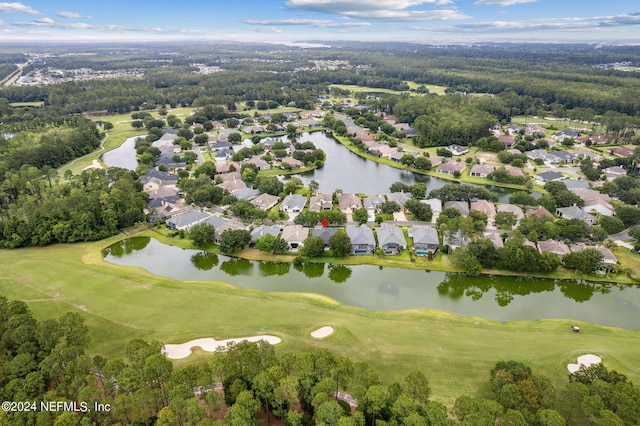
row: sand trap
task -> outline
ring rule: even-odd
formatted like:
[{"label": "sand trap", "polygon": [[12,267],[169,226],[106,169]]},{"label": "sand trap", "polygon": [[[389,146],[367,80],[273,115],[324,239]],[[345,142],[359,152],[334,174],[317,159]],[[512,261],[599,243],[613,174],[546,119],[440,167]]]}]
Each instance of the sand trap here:
[{"label": "sand trap", "polygon": [[567,367],[570,373],[574,373],[580,369],[580,366],[588,367],[592,365],[601,363],[601,357],[591,354],[587,354],[577,358],[577,364],[568,364]]},{"label": "sand trap", "polygon": [[84,168],[83,169],[83,170],[87,170],[93,168],[102,168],[102,166],[99,161],[94,159],[92,162],[92,164]]},{"label": "sand trap", "polygon": [[315,338],[322,339],[327,337],[334,333],[334,328],[330,326],[325,326],[316,330],[311,333],[311,336]]},{"label": "sand trap", "polygon": [[166,344],[162,349],[162,353],[170,359],[182,359],[188,357],[191,353],[193,347],[199,347],[203,350],[209,352],[214,352],[219,349],[225,349],[228,342],[238,343],[246,340],[247,341],[252,342],[265,341],[273,345],[280,343],[281,339],[275,336],[267,335],[262,335],[260,336],[254,336],[222,340],[218,341],[212,338],[203,338],[194,340],[181,344]]}]

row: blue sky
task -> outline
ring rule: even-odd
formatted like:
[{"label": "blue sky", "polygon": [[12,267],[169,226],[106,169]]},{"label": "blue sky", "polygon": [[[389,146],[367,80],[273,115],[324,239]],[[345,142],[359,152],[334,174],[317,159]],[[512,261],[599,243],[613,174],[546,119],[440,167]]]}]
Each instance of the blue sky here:
[{"label": "blue sky", "polygon": [[104,0],[100,1],[72,0],[28,0],[21,2],[0,2],[0,41],[21,40],[67,40],[71,41],[94,40],[223,40],[282,42],[317,40],[406,41],[424,43],[449,43],[484,41],[507,42],[612,42],[640,44],[640,2],[636,0],[344,0],[154,0]]}]

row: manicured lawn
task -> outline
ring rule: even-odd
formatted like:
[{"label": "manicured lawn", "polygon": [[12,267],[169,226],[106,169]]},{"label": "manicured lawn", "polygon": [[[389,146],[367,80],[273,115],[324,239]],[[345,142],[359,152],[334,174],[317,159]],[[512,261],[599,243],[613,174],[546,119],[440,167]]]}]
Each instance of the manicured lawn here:
[{"label": "manicured lawn", "polygon": [[32,102],[14,102],[10,103],[10,106],[15,107],[40,107],[44,105],[44,101],[36,101]]},{"label": "manicured lawn", "polygon": [[[229,338],[263,333],[277,335],[283,339],[277,350],[305,351],[320,347],[369,363],[378,370],[385,382],[400,380],[410,371],[420,369],[428,375],[435,399],[450,403],[462,393],[481,396],[491,368],[498,359],[513,359],[530,365],[535,372],[547,375],[558,385],[565,383],[567,374],[566,365],[582,354],[593,353],[602,356],[607,366],[627,375],[636,382],[640,379],[640,365],[636,362],[640,346],[640,332],[576,322],[585,332],[572,334],[564,320],[522,321],[504,323],[422,309],[387,312],[375,312],[341,305],[323,296],[284,293],[280,294],[235,288],[223,283],[194,281],[180,282],[152,275],[142,269],[111,265],[102,260],[100,250],[117,238],[102,242],[5,251],[0,251],[0,294],[11,298],[26,300],[38,318],[51,318],[71,309],[85,316],[91,331],[91,353],[114,357],[123,356],[126,342],[134,338],[157,339],[171,344],[202,337]],[[324,340],[311,339],[308,333],[324,325],[332,325],[337,333]],[[201,361],[205,354],[193,359]]]}]

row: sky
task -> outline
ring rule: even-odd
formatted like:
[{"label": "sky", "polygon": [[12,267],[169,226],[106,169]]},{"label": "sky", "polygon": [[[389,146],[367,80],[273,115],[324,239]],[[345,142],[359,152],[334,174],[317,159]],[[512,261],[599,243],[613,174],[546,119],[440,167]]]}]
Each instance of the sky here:
[{"label": "sky", "polygon": [[27,0],[22,2],[0,2],[0,42],[21,40],[66,41],[219,40],[275,42],[296,42],[312,40],[330,43],[335,40],[381,41],[401,41],[432,44],[480,42],[572,42],[640,44],[640,1],[636,0],[318,0],[126,0]]}]

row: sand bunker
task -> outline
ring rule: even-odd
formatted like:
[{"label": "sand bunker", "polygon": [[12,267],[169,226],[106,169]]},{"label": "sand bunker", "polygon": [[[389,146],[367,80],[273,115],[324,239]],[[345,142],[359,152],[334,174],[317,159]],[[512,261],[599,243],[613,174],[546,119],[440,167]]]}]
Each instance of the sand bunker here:
[{"label": "sand bunker", "polygon": [[84,168],[83,169],[83,170],[87,170],[93,168],[102,168],[102,166],[100,162],[94,159],[92,162],[92,164]]},{"label": "sand bunker", "polygon": [[162,353],[170,359],[182,359],[188,357],[191,353],[193,347],[199,347],[203,350],[209,352],[214,352],[219,349],[225,349],[228,342],[238,343],[244,341],[254,342],[265,341],[273,345],[280,343],[281,339],[275,336],[267,335],[263,335],[259,336],[255,336],[221,340],[219,341],[212,338],[203,338],[194,340],[181,344],[166,344],[162,349]]},{"label": "sand bunker", "polygon": [[327,337],[334,333],[334,328],[330,326],[325,326],[316,330],[311,333],[311,336],[315,338],[322,339]]},{"label": "sand bunker", "polygon": [[577,364],[568,364],[567,367],[570,373],[574,373],[580,369],[580,366],[588,367],[595,364],[599,364],[601,361],[601,357],[591,354],[587,354],[577,358]]}]

